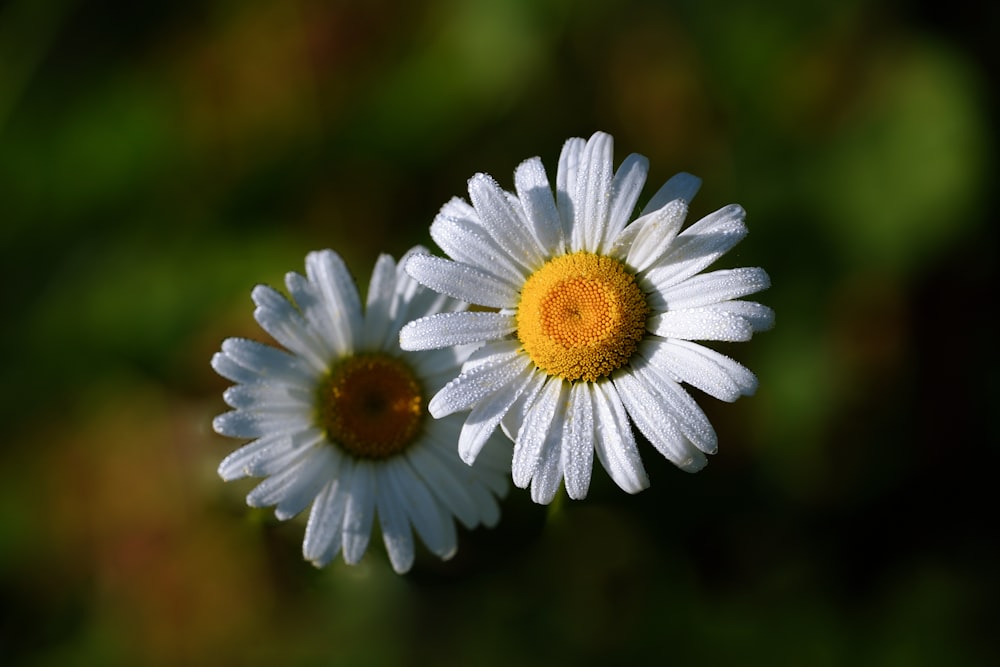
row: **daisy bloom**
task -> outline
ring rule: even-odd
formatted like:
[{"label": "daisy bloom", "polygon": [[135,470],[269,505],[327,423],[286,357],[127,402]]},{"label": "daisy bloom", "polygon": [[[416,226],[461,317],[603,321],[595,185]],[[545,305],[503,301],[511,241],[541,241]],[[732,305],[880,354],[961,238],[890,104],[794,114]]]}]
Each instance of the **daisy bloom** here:
[{"label": "daisy bloom", "polygon": [[408,324],[401,332],[402,349],[421,350],[485,342],[465,363],[460,374],[432,398],[428,408],[435,418],[468,411],[458,442],[460,456],[471,465],[498,425],[514,442],[512,480],[540,503],[549,503],[563,481],[571,499],[587,496],[595,454],[619,487],[633,494],[649,485],[630,425],[634,425],[663,456],[689,473],[701,469],[717,447],[717,437],[706,416],[681,384],[686,383],[726,402],[754,393],[758,379],[739,362],[692,341],[743,341],[774,324],[773,310],[738,298],[769,287],[769,276],[759,267],[701,272],[745,236],[744,210],[736,205],[724,207],[680,231],[701,180],[683,172],[666,181],[630,224],[649,167],[645,157],[633,154],[613,171],[613,137],[597,132],[587,141],[577,138],[566,141],[559,159],[554,194],[539,157],[526,160],[514,172],[515,193],[505,192],[489,175],[477,174],[468,182],[471,205],[457,198],[447,203],[431,225],[431,236],[451,259],[415,253],[404,267],[423,286],[490,310],[432,315]]},{"label": "daisy bloom", "polygon": [[283,521],[311,506],[303,546],[304,557],[319,567],[329,563],[340,551],[348,564],[356,564],[365,553],[376,515],[392,567],[401,574],[411,567],[414,557],[413,528],[431,552],[446,559],[455,554],[457,541],[454,517],[466,527],[495,524],[499,517],[498,497],[506,492],[510,455],[505,446],[487,446],[474,467],[465,466],[453,449],[463,420],[426,420],[426,400],[458,372],[469,350],[461,348],[415,353],[401,351],[398,344],[400,326],[417,316],[462,310],[462,303],[419,286],[387,255],[380,256],[373,271],[364,311],[355,285],[339,255],[328,250],[307,255],[305,276],[290,271],[285,278],[291,301],[269,286],[257,286],[252,292],[257,323],[286,350],[241,338],[228,338],[210,362],[217,373],[236,383],[224,392],[224,401],[234,409],[216,417],[212,425],[220,435],[253,440],[223,459],[218,474],[226,481],[246,476],[265,477],[246,497],[251,507],[276,506],[275,515]]}]

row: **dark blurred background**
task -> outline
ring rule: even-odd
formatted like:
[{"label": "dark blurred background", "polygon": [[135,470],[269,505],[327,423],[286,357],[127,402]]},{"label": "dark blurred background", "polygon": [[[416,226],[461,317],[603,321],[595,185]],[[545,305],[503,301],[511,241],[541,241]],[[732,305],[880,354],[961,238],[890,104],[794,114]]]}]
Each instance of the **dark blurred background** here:
[{"label": "dark blurred background", "polygon": [[[418,2],[12,0],[0,6],[0,262],[3,294],[0,494],[0,663],[33,665],[104,664],[459,665],[661,663],[756,665],[997,665],[998,538],[995,523],[997,353],[988,313],[995,307],[995,200],[998,9],[990,6],[846,0],[771,3],[617,0],[422,0]],[[302,521],[283,524],[242,504],[252,481],[226,485],[213,472],[236,444],[210,432],[226,384],[207,363],[227,335],[262,336],[251,317],[250,287],[302,268],[306,251],[329,246],[341,253],[364,286],[377,254],[426,243],[433,214],[477,171],[489,171],[509,188],[518,161],[540,154],[553,174],[562,141],[599,129],[615,135],[618,160],[639,151],[652,161],[647,197],[676,170],[704,178],[693,217],[736,201],[748,209],[751,234],[723,263],[766,267],[775,285],[759,298],[777,310],[777,328],[739,346],[717,346],[758,372],[760,392],[731,405],[697,395],[720,435],[720,451],[703,472],[690,477],[643,448],[653,487],[628,497],[597,469],[589,499],[540,508],[515,489],[498,529],[462,533],[459,556],[444,565],[425,555],[405,578],[392,574],[377,539],[360,567],[317,570],[301,560]]]}]

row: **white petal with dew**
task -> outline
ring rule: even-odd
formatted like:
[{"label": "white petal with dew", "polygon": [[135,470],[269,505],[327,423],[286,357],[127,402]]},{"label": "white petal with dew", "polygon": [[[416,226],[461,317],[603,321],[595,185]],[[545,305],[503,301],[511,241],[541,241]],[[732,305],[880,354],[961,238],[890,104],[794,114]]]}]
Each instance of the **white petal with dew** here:
[{"label": "white petal with dew", "polygon": [[283,470],[308,453],[316,444],[325,441],[325,434],[317,429],[310,429],[309,431],[296,433],[289,438],[285,447],[275,447],[261,451],[245,463],[244,471],[248,476],[262,477],[275,474]]},{"label": "white petal with dew", "polygon": [[655,211],[668,203],[677,199],[681,199],[690,204],[700,188],[702,182],[700,178],[685,172],[681,172],[670,178],[650,199],[642,210],[641,215]]},{"label": "white petal with dew", "polygon": [[313,504],[306,527],[303,543],[303,557],[318,567],[322,567],[329,563],[341,549],[343,536],[343,522],[348,496],[347,490],[350,486],[354,471],[354,463],[348,459],[343,462],[339,478],[330,481],[319,493]]},{"label": "white petal with dew", "polygon": [[[467,527],[473,527],[481,523],[487,526],[495,525],[500,517],[500,507],[492,487],[491,481],[496,475],[482,464],[490,458],[491,448],[486,446],[474,466],[468,466],[456,456],[455,438],[449,438],[447,442],[437,440],[428,448],[442,470],[448,470],[449,474],[469,497],[475,512],[475,518]],[[509,473],[509,454],[506,472],[500,481],[500,490],[506,490],[506,477]],[[466,525],[462,517],[458,515],[460,520]],[[436,492],[436,486],[431,486]]]},{"label": "white petal with dew", "polygon": [[656,301],[650,300],[650,307],[656,309],[667,309],[674,310],[700,307],[742,297],[765,289],[770,286],[769,276],[763,269],[754,267],[746,267],[734,269],[718,270],[713,272],[697,274],[656,294]]},{"label": "white petal with dew", "polygon": [[595,450],[601,463],[618,486],[627,492],[634,494],[648,487],[649,481],[642,463],[625,409],[612,382],[604,381],[594,383],[592,396],[594,404],[595,424]]},{"label": "white petal with dew", "polygon": [[545,257],[533,234],[522,222],[522,216],[514,209],[514,205],[494,179],[486,174],[476,174],[469,180],[468,187],[470,198],[485,228],[504,251],[529,271],[534,271],[544,263]]},{"label": "white petal with dew", "polygon": [[612,379],[625,408],[636,427],[663,456],[683,470],[693,473],[701,469],[707,462],[706,456],[684,437],[662,400],[653,390],[651,385],[639,370],[625,367],[613,374]]},{"label": "white petal with dew", "polygon": [[457,378],[449,383],[430,400],[428,408],[432,416],[439,418],[452,413],[470,409],[510,382],[529,366],[530,360],[524,355],[520,355],[515,352],[508,356],[499,358],[475,367],[471,370],[465,371]]},{"label": "white petal with dew", "polygon": [[[415,475],[424,481],[428,487],[465,527],[470,529],[476,526],[480,519],[477,507],[466,489],[466,485],[454,475],[454,469],[443,462],[435,453],[437,449],[430,445],[412,447],[407,450],[406,457]],[[450,458],[456,458],[455,453],[451,451]],[[460,464],[462,468],[469,469],[464,464]]]},{"label": "white petal with dew", "polygon": [[323,358],[330,358],[344,353],[351,344],[350,339],[345,337],[344,333],[334,328],[330,323],[329,307],[324,301],[317,287],[310,282],[305,276],[295,272],[288,272],[285,278],[286,287],[297,309],[306,320],[309,332],[322,348],[318,353]]},{"label": "white petal with dew", "polygon": [[366,551],[369,541],[374,517],[376,488],[375,483],[374,465],[368,461],[357,461],[347,492],[348,496],[344,514],[343,529],[343,556],[346,563],[353,565],[358,563]]},{"label": "white petal with dew", "polygon": [[608,228],[612,176],[613,138],[606,133],[597,132],[588,140],[582,153],[579,165],[574,199],[575,213],[573,228],[570,237],[570,247],[574,252],[583,250],[597,252]]},{"label": "white petal with dew", "polygon": [[593,404],[591,398],[591,383],[584,382],[570,384],[569,403],[565,418],[564,435],[561,445],[561,459],[560,466],[563,472],[567,493],[571,499],[582,499],[586,497],[591,479],[594,449],[594,423]]},{"label": "white petal with dew", "polygon": [[621,164],[615,174],[611,186],[611,199],[608,217],[608,226],[603,236],[600,240],[598,251],[606,254],[610,249],[613,241],[629,222],[645,182],[649,164],[647,158],[638,154],[630,154]]},{"label": "white petal with dew", "polygon": [[512,477],[514,484],[520,488],[526,488],[540,465],[541,457],[546,439],[552,431],[561,431],[561,426],[555,423],[556,410],[560,403],[563,384],[561,378],[542,376],[544,383],[538,388],[535,400],[529,404],[516,437],[512,460]]},{"label": "white petal with dew", "polygon": [[298,415],[269,414],[261,414],[255,411],[234,410],[216,416],[213,420],[213,429],[220,435],[237,438],[256,438],[272,434],[292,433],[308,426]]},{"label": "white petal with dew", "polygon": [[404,326],[400,333],[399,344],[403,350],[427,350],[499,339],[515,332],[517,328],[516,317],[493,312],[460,312],[456,313],[442,313],[420,318]]},{"label": "white petal with dew", "polygon": [[744,318],[749,322],[754,332],[770,330],[774,326],[775,314],[771,308],[758,303],[739,300],[717,303],[711,307],[717,311]]},{"label": "white petal with dew", "polygon": [[566,247],[561,221],[548,178],[541,160],[536,157],[522,162],[515,171],[515,187],[531,229],[540,248],[549,256],[563,254]]},{"label": "white petal with dew", "polygon": [[[263,381],[270,383],[281,383],[293,386],[308,386],[315,381],[315,372],[305,367],[299,359],[285,351],[256,341],[240,338],[229,338],[222,342],[222,352],[213,357],[212,367],[221,375],[235,382],[244,383]],[[228,372],[216,364],[228,359],[227,369],[237,365],[241,370],[232,369]]]},{"label": "white petal with dew", "polygon": [[720,400],[731,402],[743,395],[751,395],[755,392],[758,382],[756,377],[751,371],[732,359],[715,351],[693,342],[676,339],[650,339],[648,349],[648,358],[650,363],[668,373],[680,381],[685,382]]},{"label": "white petal with dew", "polygon": [[[503,282],[513,285],[521,284],[525,277],[525,269],[513,259],[493,238],[483,225],[475,209],[456,198],[445,205],[432,223],[430,229],[431,237],[444,252],[453,260],[474,266],[496,277]],[[461,215],[467,210],[468,215]]]},{"label": "white petal with dew", "polygon": [[313,502],[319,491],[333,478],[337,476],[339,457],[330,447],[321,447],[313,449],[314,453],[305,463],[294,481],[285,489],[284,494],[275,509],[275,515],[280,520],[287,520],[300,513]]},{"label": "white petal with dew", "polygon": [[376,509],[385,547],[394,571],[400,574],[407,572],[412,566],[415,555],[415,549],[410,522],[405,508],[407,503],[390,472],[390,468],[397,462],[391,461],[376,468]]},{"label": "white petal with dew", "polygon": [[392,478],[404,503],[403,505],[415,530],[429,550],[442,558],[447,559],[453,556],[457,548],[457,537],[453,521],[450,514],[444,511],[422,480],[413,475],[411,469],[400,459],[387,466],[389,474]]},{"label": "white petal with dew", "polygon": [[391,321],[387,333],[387,338],[396,339],[387,342],[391,349],[398,345],[398,332],[404,324],[418,316],[422,316],[439,311],[431,309],[451,300],[451,298],[428,289],[412,278],[405,268],[410,258],[419,255],[423,256],[431,254],[425,247],[417,245],[407,251],[398,261],[395,268],[395,293],[392,308],[390,312]]},{"label": "white petal with dew", "polygon": [[261,327],[282,345],[310,364],[314,370],[323,371],[326,367],[328,353],[326,344],[320,341],[310,329],[306,320],[282,295],[272,288],[264,285],[258,285],[251,291],[251,297],[257,306],[253,315]]},{"label": "white petal with dew", "polygon": [[655,335],[667,338],[676,338],[688,340],[705,340],[739,342],[748,340],[752,337],[753,331],[750,321],[743,317],[709,307],[664,312],[651,317],[647,324],[648,330]]},{"label": "white petal with dew", "polygon": [[390,255],[380,254],[373,269],[367,291],[362,338],[359,346],[368,350],[391,349],[398,344],[390,329],[396,295],[396,263]]},{"label": "white petal with dew", "polygon": [[[246,497],[246,503],[251,507],[260,508],[275,505],[284,500],[289,495],[289,491],[294,491],[297,486],[308,480],[308,474],[312,463],[317,462],[318,450],[309,450],[306,455],[300,458],[290,465],[261,481]],[[288,517],[278,517],[283,519]]]},{"label": "white petal with dew", "polygon": [[313,392],[301,388],[279,383],[256,382],[232,385],[223,391],[223,399],[230,407],[241,410],[255,410],[262,413],[287,414],[299,415],[307,422],[312,411]]},{"label": "white petal with dew", "polygon": [[669,252],[648,270],[645,277],[658,290],[662,291],[701,271],[713,263],[746,236],[745,213],[739,205],[730,205],[706,216],[678,235]]},{"label": "white petal with dew", "polygon": [[679,427],[684,436],[699,449],[707,454],[715,454],[718,445],[716,433],[710,422],[696,401],[671,376],[656,365],[649,362],[650,346],[645,344],[639,347],[638,355],[642,359],[646,359],[646,364],[636,358],[633,362],[633,367],[642,375],[642,379],[653,387]]},{"label": "white petal with dew", "polygon": [[531,378],[538,371],[530,364],[522,364],[520,372],[509,380],[485,396],[474,405],[462,428],[458,444],[459,455],[464,462],[471,465],[504,416],[523,391],[532,386]]},{"label": "white petal with dew", "polygon": [[581,157],[586,146],[586,141],[581,138],[571,138],[566,141],[561,151],[558,165],[556,183],[556,201],[563,229],[564,238],[569,242],[571,238],[574,226],[577,190],[577,182]]},{"label": "white petal with dew", "polygon": [[[625,254],[625,263],[637,272],[643,272],[662,258],[670,249],[687,214],[687,206],[684,200],[678,199],[635,221],[620,235],[615,245],[617,252]],[[630,235],[632,240],[626,251],[622,246],[627,243]]]},{"label": "white petal with dew", "polygon": [[339,352],[345,352],[356,348],[361,339],[362,327],[362,315],[360,297],[354,281],[341,257],[333,251],[326,250],[309,253],[306,258],[307,276],[326,304],[327,326],[335,334],[330,337],[340,344]]},{"label": "white petal with dew", "polygon": [[279,453],[292,450],[291,437],[287,434],[271,434],[259,438],[237,449],[225,457],[219,465],[217,472],[224,481],[230,481],[251,475],[246,468],[250,462],[260,455],[269,452]]},{"label": "white petal with dew", "polygon": [[406,262],[406,270],[415,280],[433,290],[466,302],[483,306],[501,308],[515,305],[519,298],[516,288],[494,276],[472,266],[429,255],[414,255]]}]

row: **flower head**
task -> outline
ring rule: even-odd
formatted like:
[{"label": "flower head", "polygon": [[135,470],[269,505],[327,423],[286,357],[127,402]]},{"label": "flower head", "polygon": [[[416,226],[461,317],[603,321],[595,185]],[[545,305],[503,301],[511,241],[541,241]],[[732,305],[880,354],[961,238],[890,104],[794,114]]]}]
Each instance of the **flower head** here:
[{"label": "flower head", "polygon": [[632,431],[632,424],[668,459],[687,472],[701,469],[718,446],[714,428],[681,383],[686,383],[727,402],[756,391],[757,378],[738,362],[693,341],[742,341],[773,325],[773,310],[739,298],[769,287],[769,276],[759,267],[702,272],[746,235],[743,208],[726,206],[680,231],[701,180],[684,173],[672,177],[655,193],[635,220],[631,219],[646,178],[648,160],[634,153],[613,171],[611,135],[596,133],[589,140],[569,139],[561,151],[554,193],[539,157],[524,161],[515,172],[515,193],[505,192],[489,175],[477,174],[468,182],[471,205],[457,198],[447,203],[431,225],[431,236],[451,259],[416,254],[406,263],[406,271],[424,286],[491,310],[432,315],[406,325],[400,334],[403,349],[419,350],[474,343],[484,344],[465,363],[460,374],[433,397],[428,408],[435,418],[470,410],[459,436],[459,453],[468,464],[476,461],[485,442],[499,425],[515,443],[512,468],[514,484],[530,488],[535,502],[549,503],[563,480],[570,498],[583,498],[589,489],[594,453],[620,488],[633,493],[649,486]]},{"label": "flower head", "polygon": [[458,372],[469,350],[460,348],[428,352],[403,352],[398,345],[399,328],[414,317],[461,310],[465,304],[418,286],[387,254],[378,259],[371,279],[364,313],[356,288],[341,258],[330,250],[308,254],[305,276],[292,272],[285,277],[292,302],[270,287],[258,286],[252,291],[257,321],[285,350],[240,338],[227,338],[211,361],[216,372],[235,383],[223,395],[233,410],[217,416],[212,425],[220,435],[254,439],[222,460],[218,473],[227,481],[246,476],[267,477],[247,495],[247,504],[256,507],[275,505],[278,519],[289,519],[311,505],[303,546],[304,557],[322,567],[342,551],[346,563],[357,563],[366,550],[376,515],[392,566],[398,572],[408,571],[414,559],[413,528],[431,551],[444,559],[456,553],[457,538],[453,517],[467,527],[495,524],[499,517],[498,496],[505,494],[509,464],[503,446],[488,449],[473,468],[464,465],[453,450],[462,419],[426,420],[426,400]]}]

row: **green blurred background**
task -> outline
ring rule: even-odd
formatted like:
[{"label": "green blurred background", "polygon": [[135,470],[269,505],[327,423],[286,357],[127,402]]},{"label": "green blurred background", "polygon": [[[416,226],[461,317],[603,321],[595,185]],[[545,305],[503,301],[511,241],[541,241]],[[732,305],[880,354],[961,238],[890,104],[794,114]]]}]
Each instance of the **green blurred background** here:
[{"label": "green blurred background", "polygon": [[[561,664],[997,665],[998,536],[995,524],[997,349],[986,315],[995,305],[995,215],[988,207],[996,180],[996,9],[850,0],[773,3],[533,0],[412,2],[16,0],[0,6],[0,245],[4,306],[0,470],[0,663],[35,665],[98,664],[464,665]],[[334,247],[364,284],[377,254],[429,242],[427,228],[438,208],[476,171],[488,171],[509,187],[518,161],[539,154],[553,170],[563,140],[599,129],[615,135],[618,159],[638,151],[652,160],[647,196],[676,170],[704,177],[694,217],[735,201],[747,208],[751,234],[724,263],[765,266],[775,286],[760,297],[777,311],[777,328],[745,345],[722,347],[759,373],[761,391],[732,405],[697,396],[720,433],[720,452],[700,475],[686,476],[644,448],[653,487],[634,497],[621,492],[598,470],[589,499],[543,508],[512,492],[499,528],[462,534],[459,555],[447,564],[422,556],[409,576],[393,575],[377,543],[360,566],[316,570],[301,560],[302,522],[281,523],[242,504],[252,481],[224,485],[214,474],[217,462],[237,445],[209,430],[226,384],[207,363],[227,335],[262,336],[251,318],[250,287],[301,269],[307,250]]]}]

